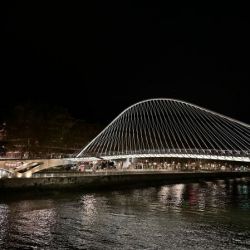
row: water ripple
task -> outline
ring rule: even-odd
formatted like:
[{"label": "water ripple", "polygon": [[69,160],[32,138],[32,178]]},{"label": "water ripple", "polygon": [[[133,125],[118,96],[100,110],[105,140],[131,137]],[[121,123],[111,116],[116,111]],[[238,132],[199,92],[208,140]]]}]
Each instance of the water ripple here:
[{"label": "water ripple", "polygon": [[250,249],[250,182],[246,180],[230,181],[221,181],[171,185],[167,185],[159,187],[90,193],[77,193],[56,195],[40,198],[35,197],[28,199],[17,198],[0,201],[0,249],[7,249]]}]

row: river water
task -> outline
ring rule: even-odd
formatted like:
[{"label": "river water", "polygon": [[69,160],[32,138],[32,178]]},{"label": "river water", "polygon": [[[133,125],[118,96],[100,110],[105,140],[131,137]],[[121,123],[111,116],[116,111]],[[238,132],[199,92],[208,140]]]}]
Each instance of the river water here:
[{"label": "river water", "polygon": [[250,249],[250,181],[245,179],[238,180],[166,185],[162,186],[112,191],[90,192],[57,192],[49,194],[19,194],[7,196],[0,198],[0,249]]}]

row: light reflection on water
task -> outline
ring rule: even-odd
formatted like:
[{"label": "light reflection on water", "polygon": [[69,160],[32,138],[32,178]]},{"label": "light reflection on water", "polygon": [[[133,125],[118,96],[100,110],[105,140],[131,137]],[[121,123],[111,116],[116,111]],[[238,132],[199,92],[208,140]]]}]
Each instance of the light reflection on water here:
[{"label": "light reflection on water", "polygon": [[185,184],[166,185],[159,187],[89,193],[75,193],[59,194],[37,197],[31,195],[30,198],[14,197],[10,199],[0,200],[0,249],[7,249],[128,249],[250,249],[250,182],[246,180],[231,181],[221,181]]}]

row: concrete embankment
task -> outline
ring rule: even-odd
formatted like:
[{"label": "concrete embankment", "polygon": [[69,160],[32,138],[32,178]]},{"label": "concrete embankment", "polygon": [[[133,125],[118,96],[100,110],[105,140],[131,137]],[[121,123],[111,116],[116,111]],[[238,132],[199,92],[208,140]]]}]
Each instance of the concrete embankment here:
[{"label": "concrete embankment", "polygon": [[174,183],[190,181],[197,181],[219,179],[250,177],[250,172],[178,172],[156,171],[117,171],[115,172],[103,172],[92,174],[81,175],[65,174],[61,174],[61,176],[47,177],[19,178],[12,178],[0,179],[0,190],[20,190],[29,189],[33,190],[50,189],[91,189],[110,188],[134,186],[145,186],[166,183]]}]

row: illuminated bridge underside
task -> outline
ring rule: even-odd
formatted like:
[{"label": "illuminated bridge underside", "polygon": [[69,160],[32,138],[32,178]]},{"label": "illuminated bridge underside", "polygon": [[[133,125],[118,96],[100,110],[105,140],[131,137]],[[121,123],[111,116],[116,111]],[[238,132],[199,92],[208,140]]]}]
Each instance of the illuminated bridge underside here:
[{"label": "illuminated bridge underside", "polygon": [[98,135],[88,144],[82,150],[77,156],[77,158],[94,157],[106,159],[142,158],[155,157],[165,157],[188,158],[222,160],[250,162],[250,126],[244,123],[223,115],[189,103],[172,99],[150,99],[135,104],[129,107],[120,114]]},{"label": "illuminated bridge underside", "polygon": [[229,161],[248,162],[250,162],[250,158],[248,157],[227,156],[210,155],[194,154],[136,154],[130,155],[124,155],[106,156],[102,157],[103,159],[108,160],[114,160],[132,158],[180,158],[197,159],[216,160]]}]

